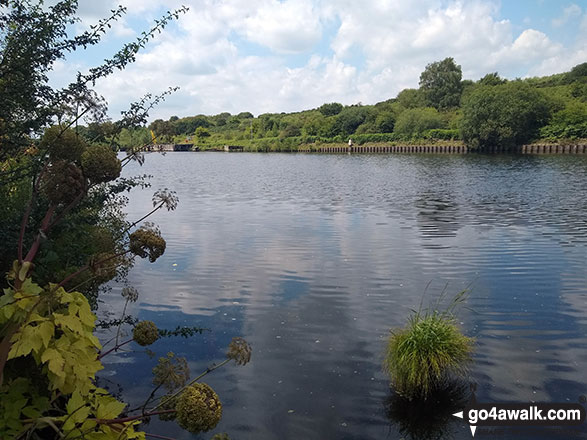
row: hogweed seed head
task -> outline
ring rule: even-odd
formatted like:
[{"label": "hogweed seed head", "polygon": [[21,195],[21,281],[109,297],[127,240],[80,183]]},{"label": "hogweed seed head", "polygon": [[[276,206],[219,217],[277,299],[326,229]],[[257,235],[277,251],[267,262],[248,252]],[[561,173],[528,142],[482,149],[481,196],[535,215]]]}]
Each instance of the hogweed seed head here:
[{"label": "hogweed seed head", "polygon": [[159,333],[157,328],[155,324],[151,321],[140,321],[135,327],[133,331],[133,338],[135,342],[142,346],[147,346],[153,344],[159,337]]},{"label": "hogweed seed head", "polygon": [[44,193],[51,202],[56,205],[62,204],[67,205],[72,202],[86,190],[86,181],[81,170],[75,164],[62,160],[58,160],[51,163],[42,179],[42,188]]},{"label": "hogweed seed head", "polygon": [[96,145],[88,147],[81,157],[81,162],[84,174],[92,183],[102,183],[112,181],[119,177],[121,170],[121,163],[112,149],[106,146]]},{"label": "hogweed seed head", "polygon": [[77,134],[71,129],[64,129],[63,126],[57,125],[46,129],[39,146],[43,150],[48,149],[49,155],[52,160],[64,160],[79,163],[82,155],[86,149],[87,145],[83,138]]},{"label": "hogweed seed head", "polygon": [[185,385],[189,379],[190,376],[188,364],[186,358],[182,357],[176,357],[173,352],[169,352],[166,357],[160,357],[157,365],[153,369],[153,384],[157,386],[163,386],[170,392],[179,388]]},{"label": "hogweed seed head", "polygon": [[233,359],[237,365],[245,365],[250,361],[252,352],[252,348],[250,344],[244,339],[240,337],[234,337],[228,346],[228,350],[226,355],[228,359]]},{"label": "hogweed seed head", "polygon": [[145,225],[133,232],[130,236],[129,248],[132,253],[142,258],[148,257],[150,262],[154,262],[160,256],[165,252],[166,244],[165,240],[161,236],[160,231],[151,224],[145,224]]},{"label": "hogweed seed head", "polygon": [[129,302],[135,302],[138,300],[139,294],[138,290],[135,288],[131,286],[122,289],[122,294],[121,292],[122,297],[126,298]]},{"label": "hogweed seed head", "polygon": [[166,188],[158,190],[154,194],[152,200],[154,207],[162,203],[167,209],[169,211],[175,210],[178,204],[179,199],[175,191],[171,191]]},{"label": "hogweed seed head", "polygon": [[189,387],[178,397],[176,407],[177,412],[176,419],[178,424],[183,428],[193,433],[204,432],[211,430],[217,425],[221,418],[222,414],[222,405],[218,396],[211,387],[204,383],[196,383]]}]

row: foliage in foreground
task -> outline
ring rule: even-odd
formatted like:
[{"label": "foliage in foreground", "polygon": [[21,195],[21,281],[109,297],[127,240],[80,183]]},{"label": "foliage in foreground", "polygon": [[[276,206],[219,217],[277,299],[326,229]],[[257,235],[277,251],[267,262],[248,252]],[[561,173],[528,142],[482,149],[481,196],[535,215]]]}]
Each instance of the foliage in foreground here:
[{"label": "foliage in foreground", "polygon": [[473,339],[463,335],[457,326],[455,317],[450,309],[443,312],[436,310],[418,311],[410,317],[408,324],[405,328],[393,331],[389,339],[384,361],[384,369],[389,375],[393,386],[398,394],[408,398],[427,398],[431,392],[448,379],[465,376],[473,347]]},{"label": "foliage in foreground", "polygon": [[[1,354],[8,352],[0,369],[0,438],[36,438],[145,439],[145,433],[135,430],[142,420],[155,415],[164,416],[166,420],[176,419],[183,428],[196,433],[214,428],[221,418],[222,405],[216,393],[206,384],[197,383],[204,375],[232,360],[238,365],[244,365],[250,360],[252,347],[241,338],[234,338],[229,347],[226,360],[220,365],[210,368],[188,384],[189,374],[186,360],[169,353],[154,369],[154,390],[141,407],[133,409],[111,396],[109,392],[95,385],[96,373],[104,367],[100,359],[133,341],[142,347],[154,343],[159,337],[159,332],[154,323],[146,320],[137,324],[133,333],[133,338],[105,351],[93,333],[96,319],[86,298],[80,292],[66,292],[61,285],[50,284],[44,289],[26,277],[26,267],[16,262],[9,276],[19,287],[6,289],[0,299],[0,326],[4,334],[0,348]],[[162,386],[169,393],[162,396],[155,395]],[[150,403],[155,405],[147,410]]]},{"label": "foliage in foreground", "polygon": [[[91,309],[89,297],[78,290],[110,280],[137,256],[153,262],[164,253],[166,244],[157,227],[140,223],[159,209],[175,210],[178,198],[167,188],[154,193],[152,210],[134,223],[127,223],[121,209],[125,199],[118,194],[144,184],[141,179],[120,178],[121,168],[131,160],[143,161],[140,147],[120,161],[115,139],[125,130],[130,133],[146,123],[148,111],[170,92],[154,97],[150,94],[133,104],[118,123],[103,122],[107,106],[90,87],[117,69],[123,69],[155,34],[188,8],[167,12],[155,25],[102,64],[77,75],[74,82],[61,91],[49,87],[47,72],[70,51],[98,43],[113,21],[125,14],[124,6],[112,11],[112,15],[72,39],[68,34],[76,20],[77,0],[60,0],[47,7],[42,1],[8,0],[0,8],[0,183],[0,206],[2,266],[9,270],[0,296],[0,439],[129,439],[147,437],[136,426],[155,414],[172,420],[177,414],[179,423],[194,432],[207,431],[217,424],[223,408],[217,395],[212,406],[210,388],[198,383],[203,376],[233,360],[240,366],[251,360],[251,346],[239,337],[232,340],[225,361],[211,367],[191,381],[187,361],[169,352],[154,369],[153,390],[140,407],[131,408],[97,385],[96,373],[103,368],[102,359],[127,345],[146,346],[165,336],[189,336],[203,329],[182,328],[164,332],[148,321],[136,324],[132,339],[120,341],[121,325],[136,323],[126,313],[126,305],[138,299],[138,292],[129,286],[122,291],[126,304],[117,325],[116,337],[102,346],[94,334],[96,318]],[[192,391],[204,387],[206,398],[198,398]],[[77,126],[82,119],[89,123],[86,131]]]}]

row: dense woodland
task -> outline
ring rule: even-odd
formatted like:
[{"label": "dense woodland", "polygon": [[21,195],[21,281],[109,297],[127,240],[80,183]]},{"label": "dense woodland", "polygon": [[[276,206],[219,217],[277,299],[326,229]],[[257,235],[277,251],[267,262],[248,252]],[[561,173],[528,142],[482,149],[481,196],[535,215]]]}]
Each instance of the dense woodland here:
[{"label": "dense woodland", "polygon": [[[575,140],[587,137],[587,63],[577,65],[569,72],[544,77],[510,80],[502,79],[497,72],[487,74],[477,81],[463,80],[460,66],[450,57],[442,61],[429,64],[421,75],[418,89],[405,89],[395,97],[373,105],[326,103],[315,109],[294,113],[266,113],[255,117],[249,111],[237,114],[221,113],[213,116],[201,115],[183,117],[173,116],[168,120],[157,119],[145,127],[131,130],[124,129],[115,140],[121,148],[137,147],[154,141],[158,143],[190,143],[202,149],[212,149],[225,145],[241,145],[251,151],[296,151],[299,147],[324,143],[347,143],[349,138],[360,145],[369,142],[400,143],[446,141],[466,144],[474,148],[499,145],[508,147],[538,140],[547,141]],[[114,122],[92,124],[80,130],[90,139],[111,143],[115,129]]]}]

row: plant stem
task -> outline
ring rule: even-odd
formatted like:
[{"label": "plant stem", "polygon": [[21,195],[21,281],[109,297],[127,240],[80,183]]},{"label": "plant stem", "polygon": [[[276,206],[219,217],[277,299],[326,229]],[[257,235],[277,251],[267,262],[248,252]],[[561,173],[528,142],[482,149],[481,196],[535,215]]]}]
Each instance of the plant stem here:
[{"label": "plant stem", "polygon": [[162,208],[165,202],[162,202],[151,211],[138,220],[133,223],[123,231],[123,234],[127,232],[142,221],[154,213],[158,210]]},{"label": "plant stem", "polygon": [[155,439],[170,440],[177,440],[174,438],[168,437],[155,434],[146,433],[145,431],[145,436],[150,437],[157,438]]},{"label": "plant stem", "polygon": [[[131,416],[123,418],[111,419],[93,419],[96,423],[100,424],[104,424],[108,425],[125,423],[149,417],[156,415],[163,414],[175,413],[177,411],[174,409],[169,409],[171,410],[152,411],[145,414],[135,416]],[[87,420],[92,420],[91,418]]]},{"label": "plant stem", "polygon": [[50,206],[46,213],[36,238],[24,259],[25,262],[32,262],[34,259],[39,249],[42,238],[44,237],[49,228],[50,222],[53,215],[55,211],[55,205],[50,205]]},{"label": "plant stem", "polygon": [[128,303],[129,303],[129,299],[127,298],[124,306],[122,315],[121,320],[121,321],[118,326],[115,341],[115,346],[119,345],[118,344],[120,334],[120,330],[123,322],[127,307]]},{"label": "plant stem", "polygon": [[[161,401],[149,411],[154,411],[160,407],[166,402],[174,398],[180,394],[188,387],[195,383],[204,376],[228,363],[232,359],[227,359],[217,365],[207,368],[207,370],[202,373],[186,385],[181,388],[175,393],[171,397],[164,396],[158,400]],[[163,401],[164,397],[166,397]]]},{"label": "plant stem", "polygon": [[116,345],[110,349],[103,353],[101,353],[99,354],[97,359],[100,360],[107,355],[114,351],[116,351],[123,346],[133,341],[135,339],[130,339],[126,341]]}]

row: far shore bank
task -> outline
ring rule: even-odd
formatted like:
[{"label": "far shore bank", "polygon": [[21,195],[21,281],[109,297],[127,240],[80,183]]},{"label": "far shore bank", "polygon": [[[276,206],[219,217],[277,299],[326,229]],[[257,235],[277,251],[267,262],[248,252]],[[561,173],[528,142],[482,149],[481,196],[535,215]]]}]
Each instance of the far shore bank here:
[{"label": "far shore bank", "polygon": [[295,147],[276,149],[254,145],[240,145],[236,143],[231,145],[217,146],[191,146],[184,144],[159,144],[150,146],[147,151],[176,152],[197,151],[201,152],[212,151],[235,152],[281,152],[304,153],[353,154],[397,153],[426,154],[541,154],[563,154],[582,155],[587,154],[587,140],[571,141],[559,143],[535,143],[512,147],[497,146],[480,149],[472,148],[457,141],[445,141],[437,143],[416,142],[412,143],[367,143],[362,145],[339,143],[311,144],[300,145]]}]

